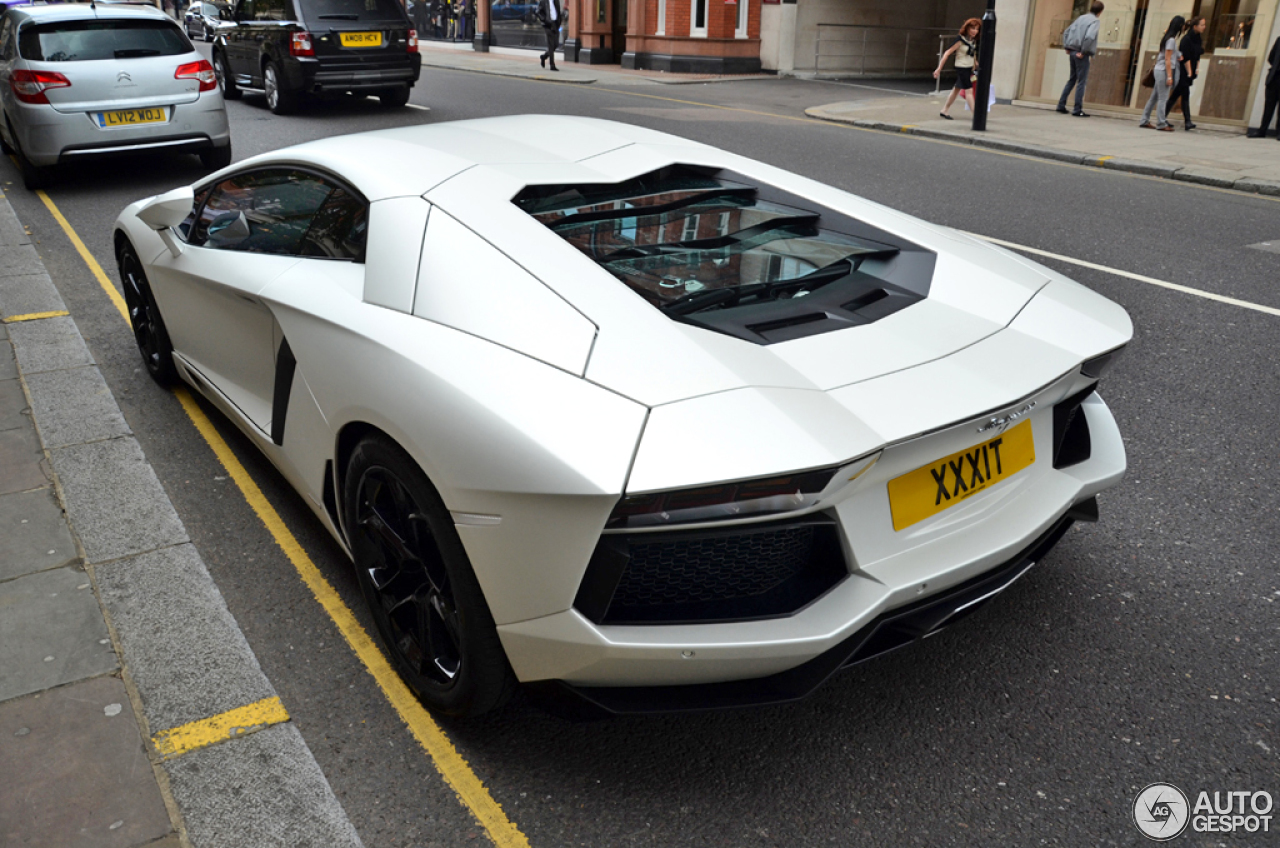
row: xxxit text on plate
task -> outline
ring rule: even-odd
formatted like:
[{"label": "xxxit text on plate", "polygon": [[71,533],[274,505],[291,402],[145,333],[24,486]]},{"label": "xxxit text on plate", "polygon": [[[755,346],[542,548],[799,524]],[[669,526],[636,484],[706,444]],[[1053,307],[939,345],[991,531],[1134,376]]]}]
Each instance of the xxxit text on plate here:
[{"label": "xxxit text on plate", "polygon": [[902,530],[936,514],[1020,472],[1035,462],[1034,442],[1031,421],[1027,420],[987,441],[937,460],[891,480],[887,485],[895,532]]}]

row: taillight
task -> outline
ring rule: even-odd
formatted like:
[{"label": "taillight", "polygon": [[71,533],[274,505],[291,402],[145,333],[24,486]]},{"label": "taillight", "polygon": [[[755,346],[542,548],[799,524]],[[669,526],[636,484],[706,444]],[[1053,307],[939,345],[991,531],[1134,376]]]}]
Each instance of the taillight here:
[{"label": "taillight", "polygon": [[412,53],[418,53],[418,36],[416,30],[411,29],[408,31],[407,48],[407,52]]},{"label": "taillight", "polygon": [[45,91],[53,88],[70,87],[71,83],[63,74],[56,72],[21,70],[16,70],[11,73],[10,81],[11,89],[20,102],[32,104],[49,104]]},{"label": "taillight", "polygon": [[293,32],[291,35],[290,50],[290,54],[294,56],[304,56],[311,57],[315,55],[310,32]]},{"label": "taillight", "polygon": [[211,64],[206,59],[195,62],[182,64],[175,70],[175,79],[193,79],[199,81],[199,92],[211,91],[217,88],[217,81],[215,72]]}]

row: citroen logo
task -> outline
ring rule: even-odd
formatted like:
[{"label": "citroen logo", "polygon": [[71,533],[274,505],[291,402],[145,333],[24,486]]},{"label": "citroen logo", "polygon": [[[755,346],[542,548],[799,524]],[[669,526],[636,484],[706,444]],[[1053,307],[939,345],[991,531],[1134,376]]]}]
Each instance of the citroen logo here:
[{"label": "citroen logo", "polygon": [[1036,406],[1036,402],[1032,401],[1018,410],[1009,413],[1003,416],[999,416],[991,418],[983,425],[978,428],[977,433],[983,433],[992,430],[999,432],[1003,432],[1008,426],[1027,415]]},{"label": "citroen logo", "polygon": [[117,75],[117,83],[123,85],[127,84],[132,85],[132,80],[130,74],[124,71],[120,71]]}]

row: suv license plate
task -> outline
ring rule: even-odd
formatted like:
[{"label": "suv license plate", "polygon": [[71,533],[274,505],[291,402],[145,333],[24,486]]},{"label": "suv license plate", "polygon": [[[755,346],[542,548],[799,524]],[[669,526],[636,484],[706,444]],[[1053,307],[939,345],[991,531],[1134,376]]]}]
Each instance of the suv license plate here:
[{"label": "suv license plate", "polygon": [[1036,462],[1031,421],[1027,420],[991,439],[966,450],[944,457],[890,481],[888,491],[894,530],[899,531],[935,515],[973,495],[1020,472]]},{"label": "suv license plate", "polygon": [[108,129],[141,124],[162,123],[167,120],[167,111],[165,107],[153,107],[151,108],[118,110],[96,113],[96,117],[99,127]]},{"label": "suv license plate", "polygon": [[382,46],[382,32],[344,32],[340,34],[341,43],[343,47],[378,47]]}]

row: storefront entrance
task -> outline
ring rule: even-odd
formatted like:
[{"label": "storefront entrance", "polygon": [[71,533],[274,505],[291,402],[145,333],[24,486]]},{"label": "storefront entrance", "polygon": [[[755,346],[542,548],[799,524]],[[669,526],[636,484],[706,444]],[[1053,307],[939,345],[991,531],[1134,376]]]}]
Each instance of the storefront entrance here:
[{"label": "storefront entrance", "polygon": [[[1192,88],[1191,105],[1194,116],[1227,123],[1244,124],[1265,63],[1268,36],[1278,0],[1109,0],[1101,17],[1098,53],[1091,66],[1084,102],[1095,107],[1141,111],[1152,91],[1138,83],[1154,64],[1160,38],[1176,14],[1189,20],[1201,14],[1209,21],[1203,40],[1206,52],[1200,61],[1199,76]],[[1089,0],[1041,0],[1036,4],[1024,70],[1021,97],[1030,100],[1056,102],[1069,76],[1070,65],[1062,44],[1062,33],[1073,20],[1088,9]]]}]

